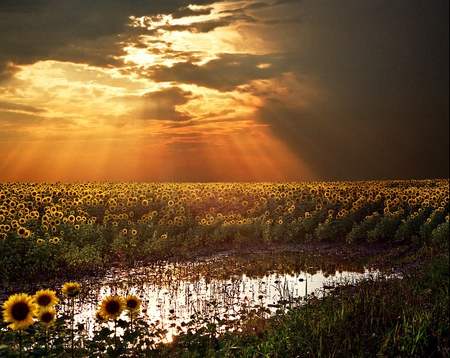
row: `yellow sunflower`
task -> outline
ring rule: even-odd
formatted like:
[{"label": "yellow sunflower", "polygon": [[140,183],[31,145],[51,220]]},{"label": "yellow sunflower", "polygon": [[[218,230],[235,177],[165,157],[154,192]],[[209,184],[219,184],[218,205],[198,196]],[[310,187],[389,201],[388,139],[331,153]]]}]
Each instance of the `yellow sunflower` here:
[{"label": "yellow sunflower", "polygon": [[53,325],[56,319],[56,310],[50,307],[45,307],[41,309],[38,312],[37,316],[39,321],[44,327],[48,328]]},{"label": "yellow sunflower", "polygon": [[59,301],[57,297],[56,296],[56,292],[51,290],[46,289],[48,290],[43,290],[37,291],[33,297],[35,302],[40,308],[51,307],[55,306]]},{"label": "yellow sunflower", "polygon": [[73,298],[79,295],[80,291],[80,284],[77,282],[66,282],[62,287],[62,292],[69,297]]},{"label": "yellow sunflower", "polygon": [[141,301],[137,296],[133,295],[129,295],[125,297],[125,309],[130,312],[135,312],[139,311],[141,305]]},{"label": "yellow sunflower", "polygon": [[103,300],[100,306],[99,313],[104,319],[109,320],[113,320],[119,317],[125,308],[125,302],[123,298],[119,296],[106,296]]},{"label": "yellow sunflower", "polygon": [[34,323],[33,318],[36,314],[37,310],[37,305],[33,301],[32,297],[24,293],[18,293],[20,294],[15,294],[9,297],[7,301],[4,302],[3,307],[3,320],[8,323],[12,323],[8,326],[14,330],[25,329]]},{"label": "yellow sunflower", "polygon": [[57,244],[62,240],[58,237],[53,237],[53,239],[50,239],[51,242],[55,244]]}]

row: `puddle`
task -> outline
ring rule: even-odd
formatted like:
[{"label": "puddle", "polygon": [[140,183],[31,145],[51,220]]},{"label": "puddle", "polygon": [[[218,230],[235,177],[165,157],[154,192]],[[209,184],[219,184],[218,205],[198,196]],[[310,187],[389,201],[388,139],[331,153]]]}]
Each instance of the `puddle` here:
[{"label": "puddle", "polygon": [[84,323],[88,332],[92,333],[96,327],[95,314],[103,298],[109,295],[125,296],[132,293],[142,300],[142,316],[146,320],[168,330],[166,338],[169,342],[173,334],[196,313],[204,317],[217,317],[237,320],[246,310],[259,307],[266,307],[268,314],[274,314],[279,309],[288,308],[295,304],[301,303],[313,295],[320,297],[335,285],[344,282],[355,282],[364,278],[379,276],[379,272],[359,267],[357,272],[344,270],[324,271],[317,267],[309,267],[305,270],[295,270],[293,263],[276,264],[274,269],[266,270],[266,274],[259,273],[244,273],[236,267],[230,267],[235,261],[210,260],[211,261],[182,264],[160,263],[154,266],[129,270],[113,269],[101,279],[89,284],[89,291],[77,304],[75,321]]}]

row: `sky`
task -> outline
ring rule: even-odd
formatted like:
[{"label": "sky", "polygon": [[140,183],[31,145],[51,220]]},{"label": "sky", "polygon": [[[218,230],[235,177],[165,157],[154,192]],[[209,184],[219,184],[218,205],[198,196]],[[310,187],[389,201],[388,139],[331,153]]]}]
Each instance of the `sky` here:
[{"label": "sky", "polygon": [[154,182],[279,181],[332,181],[449,178],[449,3],[443,0],[392,1],[388,0],[251,0],[247,1],[183,0],[1,0],[0,5],[0,182],[146,181]]}]

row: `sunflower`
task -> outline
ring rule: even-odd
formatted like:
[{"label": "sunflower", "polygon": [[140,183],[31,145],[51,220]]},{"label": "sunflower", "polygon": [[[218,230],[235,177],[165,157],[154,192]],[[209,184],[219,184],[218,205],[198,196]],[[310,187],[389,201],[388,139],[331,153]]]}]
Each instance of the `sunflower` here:
[{"label": "sunflower", "polygon": [[59,301],[57,297],[56,296],[56,292],[51,290],[46,289],[48,290],[43,290],[37,291],[35,295],[33,297],[35,303],[41,308],[52,307],[56,305]]},{"label": "sunflower", "polygon": [[108,296],[103,299],[99,310],[99,314],[107,320],[113,320],[119,317],[125,308],[125,302],[123,298],[119,296]]},{"label": "sunflower", "polygon": [[101,314],[100,310],[98,310],[95,314],[95,318],[96,322],[101,323],[106,322],[106,320]]},{"label": "sunflower", "polygon": [[48,328],[53,325],[56,319],[56,310],[50,307],[44,307],[38,311],[37,317],[39,321],[44,327]]},{"label": "sunflower", "polygon": [[80,284],[77,282],[68,282],[63,285],[61,291],[69,297],[73,298],[77,296],[80,292]]},{"label": "sunflower", "polygon": [[24,293],[18,293],[20,294],[15,294],[9,297],[7,301],[3,305],[3,321],[10,323],[10,328],[14,330],[26,329],[29,326],[33,324],[33,316],[35,316],[37,311],[37,305],[33,301],[32,297]]},{"label": "sunflower", "polygon": [[139,309],[141,305],[141,301],[137,296],[133,295],[129,295],[125,297],[125,309],[130,312],[137,312]]},{"label": "sunflower", "polygon": [[17,230],[17,234],[22,237],[27,237],[28,230],[26,228],[22,227],[18,227]]},{"label": "sunflower", "polygon": [[58,244],[59,243],[61,239],[58,237],[53,237],[53,239],[51,239],[51,242],[55,244]]}]

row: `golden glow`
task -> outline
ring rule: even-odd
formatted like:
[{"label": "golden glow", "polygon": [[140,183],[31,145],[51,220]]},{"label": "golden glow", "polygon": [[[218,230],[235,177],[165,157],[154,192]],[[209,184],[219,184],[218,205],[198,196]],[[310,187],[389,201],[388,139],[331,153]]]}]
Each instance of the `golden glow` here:
[{"label": "golden glow", "polygon": [[[286,73],[279,78],[256,80],[228,91],[222,91],[189,83],[155,82],[151,80],[152,66],[169,66],[188,61],[200,66],[224,54],[264,54],[267,50],[262,39],[253,38],[250,42],[240,23],[224,24],[209,31],[195,31],[195,26],[203,22],[226,20],[227,11],[244,4],[237,2],[213,4],[206,7],[189,5],[190,10],[212,10],[195,16],[174,18],[170,15],[151,17],[130,17],[130,26],[148,29],[150,33],[139,36],[138,42],[123,43],[125,67],[105,68],[73,63],[48,60],[21,67],[10,84],[18,89],[3,93],[3,101],[19,105],[13,108],[0,108],[0,157],[1,181],[83,181],[176,180],[180,181],[263,180],[314,180],[315,176],[301,158],[294,156],[288,147],[277,139],[266,125],[256,122],[257,111],[266,105],[266,93],[274,100],[292,101],[306,107],[313,91],[297,81],[292,74]],[[259,69],[270,69],[271,64],[263,62],[255,66]],[[181,91],[177,98],[170,90],[174,88]],[[149,94],[164,93],[159,97],[145,97]]]}]

